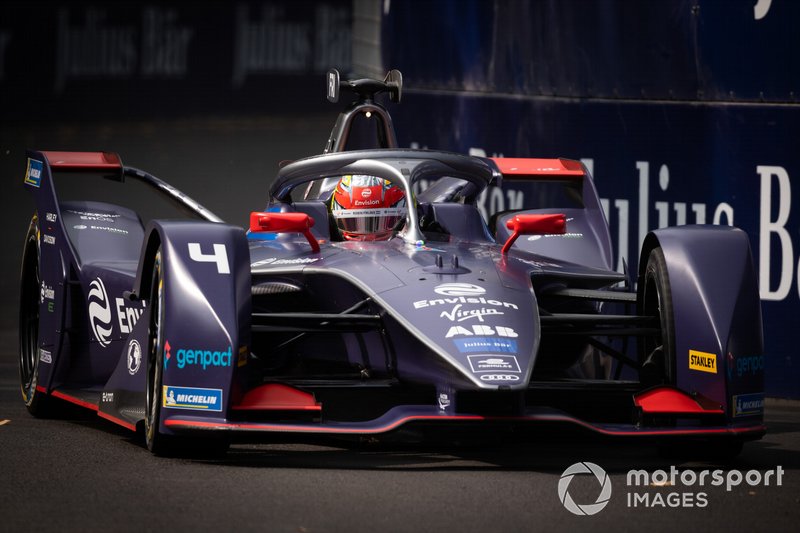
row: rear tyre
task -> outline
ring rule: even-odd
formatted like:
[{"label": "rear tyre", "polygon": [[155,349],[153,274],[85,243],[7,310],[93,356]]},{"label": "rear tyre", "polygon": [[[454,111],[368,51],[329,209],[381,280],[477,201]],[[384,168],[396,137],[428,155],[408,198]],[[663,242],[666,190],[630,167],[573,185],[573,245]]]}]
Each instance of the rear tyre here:
[{"label": "rear tyre", "polygon": [[20,281],[19,336],[19,372],[22,397],[29,412],[36,417],[45,417],[52,412],[50,399],[46,394],[36,389],[39,382],[39,314],[41,302],[41,284],[39,264],[40,257],[38,236],[39,232],[37,215],[34,215],[26,235],[23,251],[23,257]]},{"label": "rear tyre", "polygon": [[675,384],[675,330],[670,282],[663,250],[658,246],[652,250],[648,256],[643,277],[639,285],[638,312],[640,316],[654,316],[659,326],[660,332],[655,335],[642,338],[639,347],[639,381],[645,389],[660,384]]},{"label": "rear tyre", "polygon": [[216,438],[193,439],[165,434],[159,431],[163,398],[164,338],[163,332],[164,316],[163,270],[161,249],[159,248],[155,256],[151,282],[150,300],[151,312],[148,333],[147,381],[144,431],[147,448],[155,455],[166,456],[188,456],[211,457],[224,455],[228,451],[229,441],[225,438]]}]

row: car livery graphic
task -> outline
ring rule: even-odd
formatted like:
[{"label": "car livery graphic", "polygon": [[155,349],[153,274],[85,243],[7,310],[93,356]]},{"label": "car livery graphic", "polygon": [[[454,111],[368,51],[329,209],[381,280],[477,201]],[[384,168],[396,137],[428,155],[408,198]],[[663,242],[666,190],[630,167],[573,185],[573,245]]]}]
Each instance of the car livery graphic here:
[{"label": "car livery graphic", "polygon": [[[147,172],[123,165],[116,153],[29,151],[23,182],[36,204],[23,249],[20,315],[20,377],[23,400],[32,414],[43,415],[57,398],[81,405],[130,430],[143,428],[147,447],[158,455],[200,449],[224,450],[237,434],[285,434],[380,435],[409,426],[487,428],[562,423],[609,435],[665,439],[709,438],[722,454],[763,435],[763,373],[751,372],[763,359],[760,305],[749,242],[745,233],[732,227],[690,226],[653,230],[642,243],[638,273],[613,271],[609,231],[592,178],[581,163],[564,159],[481,158],[439,151],[398,148],[390,116],[375,98],[380,92],[399,103],[403,77],[392,70],[385,80],[343,80],[331,69],[327,97],[336,103],[344,90],[356,99],[340,114],[322,154],[283,165],[272,183],[264,211],[251,213],[249,229],[229,225],[183,193]],[[74,172],[145,184],[194,218],[150,221],[146,226],[130,208],[96,201],[61,201],[54,183]],[[522,207],[483,218],[476,205],[477,196],[489,189],[521,191]],[[379,149],[346,150],[351,123],[368,112],[377,125]]]}]

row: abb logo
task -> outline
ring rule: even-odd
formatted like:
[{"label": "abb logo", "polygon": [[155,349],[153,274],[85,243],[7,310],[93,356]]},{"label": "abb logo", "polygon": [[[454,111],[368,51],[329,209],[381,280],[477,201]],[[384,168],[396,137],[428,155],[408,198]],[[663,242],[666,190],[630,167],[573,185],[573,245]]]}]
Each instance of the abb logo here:
[{"label": "abb logo", "polygon": [[480,324],[473,324],[470,329],[460,326],[454,326],[450,327],[446,335],[446,338],[451,338],[457,336],[473,336],[477,335],[481,336],[494,335],[501,337],[514,338],[518,337],[518,335],[513,328],[498,326],[491,327],[491,326]]}]

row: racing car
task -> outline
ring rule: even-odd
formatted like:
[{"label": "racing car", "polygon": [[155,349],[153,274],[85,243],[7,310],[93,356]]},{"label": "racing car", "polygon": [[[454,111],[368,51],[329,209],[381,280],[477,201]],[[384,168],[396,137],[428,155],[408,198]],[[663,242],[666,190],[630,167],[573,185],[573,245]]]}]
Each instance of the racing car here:
[{"label": "racing car", "polygon": [[[142,432],[149,451],[166,455],[198,450],[225,451],[234,436],[268,439],[278,433],[376,437],[415,427],[464,428],[477,432],[554,423],[571,425],[605,435],[668,439],[705,438],[721,453],[764,435],[762,374],[735,372],[738,361],[763,355],[760,303],[748,236],[732,227],[688,226],[652,230],[643,242],[637,272],[615,271],[609,229],[592,178],[582,162],[558,158],[483,158],[448,152],[399,148],[391,118],[379,94],[400,102],[403,76],[394,70],[383,80],[344,80],[332,69],[326,81],[329,101],[351,92],[355,99],[340,113],[322,154],[282,165],[272,183],[264,211],[251,213],[249,229],[227,224],[194,200],[148,172],[123,165],[117,153],[28,151],[24,183],[36,203],[22,252],[19,368],[23,401],[33,416],[45,416],[61,400],[82,406],[127,429]],[[191,217],[151,220],[145,225],[135,210],[107,202],[61,200],[55,185],[70,174],[144,184]],[[372,120],[378,134],[375,148],[349,150],[348,145],[355,120]],[[484,215],[477,202],[496,191],[516,198],[514,209]]]}]

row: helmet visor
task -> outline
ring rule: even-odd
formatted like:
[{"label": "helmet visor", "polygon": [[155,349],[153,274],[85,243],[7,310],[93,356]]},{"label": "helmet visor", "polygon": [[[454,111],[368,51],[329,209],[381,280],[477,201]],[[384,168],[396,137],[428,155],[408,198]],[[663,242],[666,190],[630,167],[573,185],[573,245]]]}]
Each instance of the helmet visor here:
[{"label": "helmet visor", "polygon": [[352,234],[365,235],[389,232],[396,228],[401,220],[405,220],[406,208],[350,209],[352,210],[340,209],[333,209],[333,215],[337,223],[338,228],[343,232]]}]

